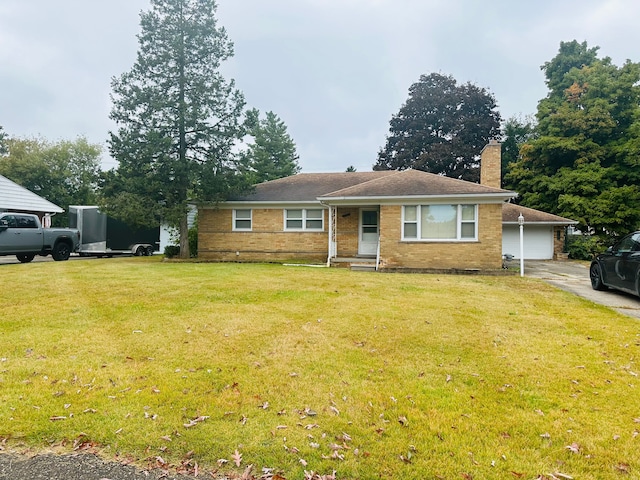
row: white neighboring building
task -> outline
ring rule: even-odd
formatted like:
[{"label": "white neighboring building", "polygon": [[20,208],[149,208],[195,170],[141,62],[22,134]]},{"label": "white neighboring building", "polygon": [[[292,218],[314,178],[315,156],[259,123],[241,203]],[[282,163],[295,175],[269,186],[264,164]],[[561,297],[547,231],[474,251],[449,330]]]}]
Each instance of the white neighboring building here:
[{"label": "white neighboring building", "polygon": [[[179,232],[177,228],[173,227],[163,224],[160,229],[160,241],[159,252],[164,254],[165,246],[175,246],[179,245]],[[197,213],[197,208],[192,205],[189,206],[188,221],[188,227],[192,228],[195,224]]]},{"label": "white neighboring building", "polygon": [[13,211],[38,214],[41,218],[46,214],[63,213],[64,209],[39,196],[31,191],[0,175],[0,211]]}]

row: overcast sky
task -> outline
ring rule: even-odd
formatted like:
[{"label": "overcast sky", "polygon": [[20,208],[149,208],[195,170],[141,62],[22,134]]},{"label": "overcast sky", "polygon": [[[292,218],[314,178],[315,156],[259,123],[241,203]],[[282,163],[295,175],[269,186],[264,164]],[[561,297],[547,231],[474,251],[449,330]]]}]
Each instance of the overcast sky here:
[{"label": "overcast sky", "polygon": [[[352,164],[359,171],[370,170],[385,139],[391,117],[408,98],[408,89],[423,74],[434,72],[453,75],[459,83],[471,82],[494,93],[503,118],[536,113],[537,102],[547,94],[540,66],[555,57],[561,41],[587,41],[590,46],[600,46],[600,56],[610,56],[618,66],[626,60],[640,61],[640,2],[636,0],[493,0],[486,2],[471,0],[218,0],[218,19],[235,45],[235,56],[222,67],[226,77],[235,79],[249,106],[276,113],[285,123],[297,146],[303,172],[343,171]],[[53,141],[85,135],[92,143],[104,144],[113,125],[110,120],[110,79],[130,69],[136,56],[140,11],[149,9],[150,0],[0,0],[0,124],[10,136],[27,137],[40,136]],[[105,152],[104,169],[116,165]]]}]

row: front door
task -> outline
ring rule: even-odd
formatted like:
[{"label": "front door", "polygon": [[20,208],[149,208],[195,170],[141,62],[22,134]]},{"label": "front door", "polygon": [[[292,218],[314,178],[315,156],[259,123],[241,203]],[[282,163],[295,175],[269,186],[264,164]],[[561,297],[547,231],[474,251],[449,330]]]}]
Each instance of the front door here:
[{"label": "front door", "polygon": [[378,209],[366,208],[362,208],[360,212],[359,245],[358,250],[358,255],[376,255],[379,237],[379,214]]}]

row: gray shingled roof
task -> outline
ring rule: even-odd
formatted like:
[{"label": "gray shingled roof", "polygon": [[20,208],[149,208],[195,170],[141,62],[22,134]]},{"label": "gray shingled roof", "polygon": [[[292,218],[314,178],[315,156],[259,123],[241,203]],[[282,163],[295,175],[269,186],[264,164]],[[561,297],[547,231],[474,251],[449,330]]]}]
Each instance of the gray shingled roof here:
[{"label": "gray shingled roof", "polygon": [[552,224],[563,225],[573,225],[579,222],[552,214],[537,210],[510,203],[504,203],[502,210],[503,223],[513,223],[517,224],[520,213],[522,213],[526,223]]},{"label": "gray shingled roof", "polygon": [[396,171],[351,172],[329,173],[303,173],[256,185],[254,193],[232,198],[231,201],[263,202],[308,202],[315,201],[319,198],[330,200],[334,198],[367,198],[421,196],[488,194],[510,194],[508,191],[416,170]]},{"label": "gray shingled roof", "polygon": [[463,195],[476,194],[503,194],[508,192],[500,189],[417,170],[410,169],[402,171],[394,171],[392,175],[375,179],[323,195],[322,198],[361,197],[394,197],[417,196]]},{"label": "gray shingled roof", "polygon": [[349,172],[327,173],[303,173],[255,185],[255,191],[247,195],[231,198],[230,201],[285,202],[295,202],[316,201],[318,197],[323,196],[334,191],[342,189],[378,178],[393,175],[396,171],[378,171],[374,172]]},{"label": "gray shingled roof", "polygon": [[65,210],[30,191],[24,188],[5,177],[0,174],[0,210],[13,210],[33,212],[54,213],[61,213]]}]

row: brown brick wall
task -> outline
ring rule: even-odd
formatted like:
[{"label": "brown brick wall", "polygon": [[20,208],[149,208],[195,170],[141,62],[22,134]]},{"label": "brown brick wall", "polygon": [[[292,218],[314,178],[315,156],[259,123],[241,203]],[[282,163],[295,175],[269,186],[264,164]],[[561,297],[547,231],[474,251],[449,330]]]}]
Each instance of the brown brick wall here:
[{"label": "brown brick wall", "polygon": [[206,260],[227,261],[291,261],[326,262],[328,249],[327,215],[325,211],[325,232],[284,232],[284,215],[282,209],[252,209],[252,232],[236,232],[232,231],[233,209],[200,209],[198,219],[198,257]]},{"label": "brown brick wall", "polygon": [[355,257],[358,252],[359,218],[360,211],[359,208],[338,208],[336,227],[337,233],[336,237],[337,241],[337,255],[340,257]]},{"label": "brown brick wall", "polygon": [[553,233],[554,249],[553,258],[557,260],[564,257],[565,242],[566,232],[566,227],[562,226],[555,226],[553,229]]},{"label": "brown brick wall", "polygon": [[470,269],[489,270],[500,269],[502,264],[502,212],[500,204],[478,205],[478,242],[402,242],[401,237],[401,206],[382,206],[381,211],[381,259],[383,268],[407,268],[430,269]]},{"label": "brown brick wall", "polygon": [[[253,232],[232,232],[232,209],[200,209],[199,218],[198,256],[204,260],[227,261],[283,261],[326,262],[328,246],[328,212],[325,210],[325,232],[284,232],[284,219],[282,209],[253,209]],[[469,269],[492,270],[501,268],[502,240],[502,212],[500,204],[478,206],[479,236],[478,242],[401,242],[401,206],[380,206],[381,258],[383,268],[450,269]],[[349,208],[339,208],[337,214],[337,229],[338,257],[350,257],[357,255],[358,247],[359,207]]]},{"label": "brown brick wall", "polygon": [[496,188],[501,188],[501,144],[494,140],[491,140],[489,144],[485,146],[481,152],[480,173],[480,184]]}]

